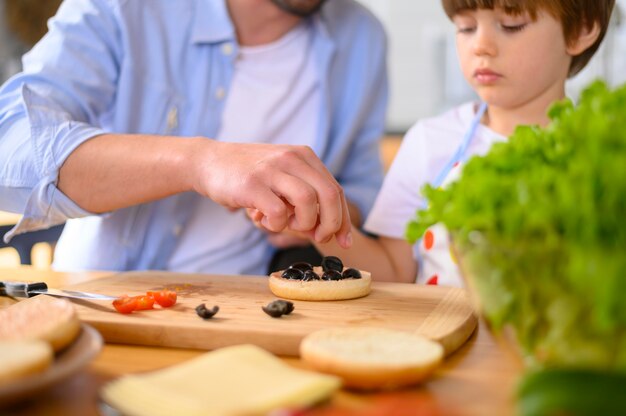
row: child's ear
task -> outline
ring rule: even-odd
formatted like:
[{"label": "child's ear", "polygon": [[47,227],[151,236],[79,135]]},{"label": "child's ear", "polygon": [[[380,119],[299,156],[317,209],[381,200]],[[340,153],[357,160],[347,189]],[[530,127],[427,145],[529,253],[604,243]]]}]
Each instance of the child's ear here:
[{"label": "child's ear", "polygon": [[591,26],[583,25],[580,34],[575,38],[570,41],[567,47],[567,53],[571,56],[576,56],[581,54],[595,43],[598,38],[600,34],[600,26],[598,22],[596,22]]}]

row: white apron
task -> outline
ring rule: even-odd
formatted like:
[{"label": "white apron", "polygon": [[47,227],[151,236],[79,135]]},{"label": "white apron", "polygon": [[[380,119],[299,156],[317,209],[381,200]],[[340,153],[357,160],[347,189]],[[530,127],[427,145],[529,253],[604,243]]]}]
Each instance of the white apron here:
[{"label": "white apron", "polygon": [[[457,262],[449,243],[449,233],[443,224],[439,223],[428,228],[421,239],[414,246],[415,253],[420,265],[416,282],[420,284],[455,286],[463,286],[463,282]],[[467,150],[475,135],[476,130],[487,108],[486,104],[482,103],[465,135],[461,144],[453,156],[448,162],[432,184],[435,187],[444,187],[458,179],[461,173],[461,168],[466,159]]]}]

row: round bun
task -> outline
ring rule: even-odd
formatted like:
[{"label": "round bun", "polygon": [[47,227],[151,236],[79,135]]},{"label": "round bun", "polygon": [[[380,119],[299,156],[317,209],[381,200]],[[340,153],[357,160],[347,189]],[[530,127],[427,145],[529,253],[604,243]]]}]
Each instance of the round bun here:
[{"label": "round bun", "polygon": [[440,363],[444,356],[444,350],[440,344],[417,334],[381,328],[365,327],[354,328],[331,328],[314,332],[305,337],[300,346],[301,359],[318,371],[342,377],[345,387],[366,390],[398,388],[418,383],[427,378]]},{"label": "round bun", "polygon": [[54,353],[51,347],[47,342],[41,341],[0,341],[0,385],[6,384],[17,379],[44,371],[50,366],[53,360]]},{"label": "round bun", "polygon": [[[286,279],[281,277],[283,271],[279,271],[271,274],[269,278],[269,286],[271,291],[277,296],[282,298],[294,300],[317,301],[340,300],[359,298],[368,295],[371,290],[371,274],[364,271],[360,271],[362,277],[358,279],[351,278],[339,280],[317,280],[307,281]],[[315,267],[314,271],[321,276],[321,267]]]},{"label": "round bun", "polygon": [[72,342],[77,336],[80,330],[80,322],[73,306],[70,301],[45,295],[38,295],[19,302],[7,308],[0,310],[0,341],[20,341],[35,340],[47,342],[56,351],[60,351]]}]

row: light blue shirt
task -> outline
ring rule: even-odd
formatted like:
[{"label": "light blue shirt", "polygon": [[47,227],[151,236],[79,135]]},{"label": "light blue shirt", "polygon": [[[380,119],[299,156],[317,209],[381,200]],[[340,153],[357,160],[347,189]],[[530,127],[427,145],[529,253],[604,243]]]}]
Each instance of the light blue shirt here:
[{"label": "light blue shirt", "polygon": [[[50,23],[49,33],[23,58],[24,70],[0,88],[0,209],[24,214],[23,219],[4,237],[6,242],[14,235],[55,225],[70,219],[95,215],[80,208],[56,187],[60,167],[71,152],[84,141],[103,133],[132,133],[216,137],[238,50],[234,28],[223,0],[66,0]],[[313,149],[343,186],[347,197],[367,215],[383,178],[378,143],[383,132],[387,93],[386,62],[386,40],[381,24],[365,9],[352,0],[333,0],[326,3],[319,15],[313,16],[313,52],[316,58],[322,94],[318,134]],[[199,196],[187,193],[89,218],[94,224],[76,253],[81,257],[80,269],[124,270],[164,269],[176,243],[178,231],[184,226]],[[265,272],[258,266],[230,272],[259,274]],[[246,252],[243,248],[234,255],[245,259]],[[263,240],[268,253],[267,260],[273,249]]]}]

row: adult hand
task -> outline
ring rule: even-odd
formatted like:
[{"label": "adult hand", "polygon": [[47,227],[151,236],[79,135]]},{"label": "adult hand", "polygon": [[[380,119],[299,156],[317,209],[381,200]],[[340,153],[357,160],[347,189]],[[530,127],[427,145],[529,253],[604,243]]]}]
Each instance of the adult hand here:
[{"label": "adult hand", "polygon": [[342,188],[311,149],[306,146],[237,143],[221,142],[204,139],[203,151],[194,153],[195,172],[192,186],[195,191],[225,206],[235,208],[241,207],[256,210],[256,220],[266,229],[273,232],[280,232],[286,229],[308,233],[316,242],[327,242],[335,235],[341,247],[348,248],[351,244],[350,221],[347,204]]},{"label": "adult hand", "polygon": [[310,233],[299,232],[291,230],[287,230],[278,233],[269,231],[262,223],[263,214],[257,210],[248,208],[246,212],[248,216],[255,226],[265,232],[266,232],[268,241],[273,247],[280,249],[284,249],[292,247],[303,247],[311,244],[311,240],[314,236]]},{"label": "adult hand", "polygon": [[309,239],[292,233],[288,231],[286,231],[279,233],[270,233],[267,235],[268,241],[272,246],[278,249],[284,249],[296,247],[302,247],[309,246],[311,243]]}]

